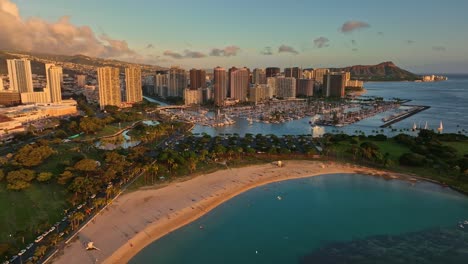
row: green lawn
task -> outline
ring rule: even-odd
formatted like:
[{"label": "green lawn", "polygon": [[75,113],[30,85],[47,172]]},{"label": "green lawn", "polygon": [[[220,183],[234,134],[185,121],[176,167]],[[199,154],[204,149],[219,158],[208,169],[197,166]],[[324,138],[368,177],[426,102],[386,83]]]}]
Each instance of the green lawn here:
[{"label": "green lawn", "polygon": [[[24,235],[26,244],[30,242],[35,238],[35,234],[44,230],[46,224],[53,224],[62,218],[64,210],[66,206],[66,189],[55,184],[34,184],[28,189],[18,192],[6,190],[5,184],[1,182],[0,187],[0,243],[13,243],[16,247],[20,248],[24,246],[20,238]],[[10,233],[19,240],[15,241],[9,238]]]},{"label": "green lawn", "polygon": [[396,142],[392,139],[388,139],[387,141],[371,141],[374,143],[378,146],[383,154],[388,153],[389,153],[391,159],[396,160],[398,160],[402,154],[406,153],[411,152],[411,150],[405,146]]},{"label": "green lawn", "polygon": [[443,145],[451,146],[457,150],[457,154],[460,158],[461,157],[468,154],[468,141],[465,141],[461,142],[443,142]]}]

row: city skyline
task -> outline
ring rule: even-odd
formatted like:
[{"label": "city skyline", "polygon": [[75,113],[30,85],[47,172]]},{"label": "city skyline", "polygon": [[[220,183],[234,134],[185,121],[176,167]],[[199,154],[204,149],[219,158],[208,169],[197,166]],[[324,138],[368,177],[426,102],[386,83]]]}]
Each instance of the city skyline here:
[{"label": "city skyline", "polygon": [[[92,1],[69,2],[66,6],[61,2],[53,0],[42,3],[23,1],[0,0],[0,24],[7,25],[1,40],[0,49],[19,49],[27,51],[73,55],[77,54],[154,64],[164,66],[178,65],[186,69],[193,68],[209,69],[218,66],[228,68],[233,65],[265,68],[269,66],[292,67],[339,67],[360,64],[375,64],[385,61],[393,61],[398,65],[418,73],[433,72],[468,73],[468,48],[464,45],[468,40],[467,34],[461,34],[468,24],[464,11],[468,7],[468,3],[432,3],[428,6],[424,0],[401,4],[366,1],[359,4],[330,1],[319,5],[305,1],[295,1],[287,5],[278,1],[259,1],[248,4],[243,0],[233,3],[229,2],[223,3],[205,0],[194,3],[181,1],[166,3],[139,0],[131,3],[114,4],[112,9],[106,8],[110,3],[103,1],[93,4],[93,9],[82,9]],[[37,38],[33,31],[47,30],[46,38]]]}]

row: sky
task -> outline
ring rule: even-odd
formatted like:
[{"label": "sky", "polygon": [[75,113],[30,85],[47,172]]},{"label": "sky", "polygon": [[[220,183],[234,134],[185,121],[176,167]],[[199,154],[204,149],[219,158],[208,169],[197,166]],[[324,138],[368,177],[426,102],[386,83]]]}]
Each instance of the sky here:
[{"label": "sky", "polygon": [[391,60],[399,66],[418,73],[468,73],[468,1],[452,0],[439,1],[427,0],[386,1],[364,0],[355,1],[275,0],[216,0],[163,0],[98,0],[0,0],[0,49],[10,49],[71,55],[80,54],[167,66],[176,65],[186,68],[204,68],[240,66],[255,67],[277,66],[281,67],[298,66],[306,68],[349,66],[359,64],[369,65]]}]

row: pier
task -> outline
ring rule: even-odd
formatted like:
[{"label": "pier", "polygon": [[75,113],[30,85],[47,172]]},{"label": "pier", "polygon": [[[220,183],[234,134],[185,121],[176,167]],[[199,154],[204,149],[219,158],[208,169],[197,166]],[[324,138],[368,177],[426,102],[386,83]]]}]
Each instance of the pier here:
[{"label": "pier", "polygon": [[379,127],[381,128],[385,128],[393,124],[401,121],[418,113],[426,110],[430,108],[430,106],[423,106],[409,105],[405,105],[412,107],[412,109],[406,112],[402,112],[401,114],[397,115],[392,118],[387,120],[386,123]]}]

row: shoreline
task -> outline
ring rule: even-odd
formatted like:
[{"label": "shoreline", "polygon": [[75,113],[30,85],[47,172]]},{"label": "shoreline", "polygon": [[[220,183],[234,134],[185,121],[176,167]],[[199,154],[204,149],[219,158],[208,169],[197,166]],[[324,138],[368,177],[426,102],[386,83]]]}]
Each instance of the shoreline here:
[{"label": "shoreline", "polygon": [[[121,196],[92,222],[78,234],[79,239],[73,241],[66,246],[63,252],[53,259],[53,263],[126,263],[148,245],[166,235],[196,220],[225,202],[249,190],[271,183],[330,174],[361,174],[388,179],[398,179],[412,181],[424,180],[418,177],[348,164],[333,163],[316,161],[291,160],[285,162],[285,167],[278,167],[270,163],[230,169],[221,170],[191,178],[185,181],[171,183],[163,188],[139,190]],[[96,251],[85,251],[84,246],[88,241],[93,241],[100,250]]]}]

